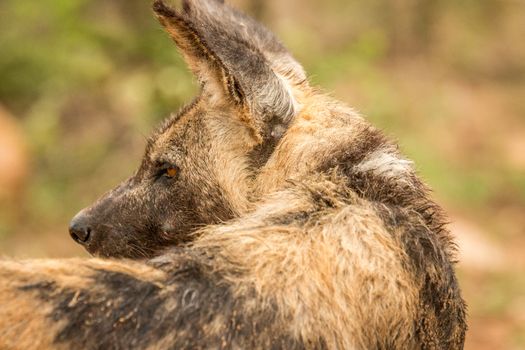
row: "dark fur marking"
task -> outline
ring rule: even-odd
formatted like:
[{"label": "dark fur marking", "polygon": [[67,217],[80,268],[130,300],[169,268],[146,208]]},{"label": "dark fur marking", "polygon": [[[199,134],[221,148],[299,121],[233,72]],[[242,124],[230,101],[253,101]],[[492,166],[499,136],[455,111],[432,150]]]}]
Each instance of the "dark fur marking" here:
[{"label": "dark fur marking", "polygon": [[347,174],[351,172],[352,168],[364,160],[365,157],[384,146],[390,144],[390,143],[382,133],[381,131],[370,126],[367,126],[356,135],[350,147],[343,148],[337,152],[329,159],[325,163],[320,166],[320,171],[326,172],[337,167],[341,169],[343,173]]},{"label": "dark fur marking", "polygon": [[466,329],[466,316],[464,312],[465,306],[460,294],[457,280],[454,273],[453,266],[444,248],[435,233],[426,224],[423,216],[408,212],[406,209],[391,205],[377,205],[375,209],[389,230],[402,245],[410,260],[407,268],[413,271],[413,275],[418,277],[418,283],[420,283],[420,304],[418,309],[420,313],[416,327],[416,334],[425,349],[446,348],[457,349],[464,341],[464,333]]},{"label": "dark fur marking", "polygon": [[[304,344],[278,328],[277,311],[276,307],[259,310],[249,313],[244,308],[245,299],[253,300],[255,296],[254,292],[241,298],[233,299],[231,286],[218,275],[211,272],[209,267],[186,254],[174,255],[175,260],[181,260],[175,267],[173,263],[162,266],[169,275],[164,284],[141,280],[127,274],[104,270],[94,270],[92,277],[92,288],[82,289],[59,288],[54,282],[44,282],[23,286],[19,290],[26,292],[35,292],[43,301],[52,303],[54,309],[48,317],[54,322],[65,322],[55,339],[56,343],[72,348],[93,349],[141,349],[153,347],[161,341],[167,340],[170,349],[185,349],[230,348],[234,344],[244,348],[295,349],[305,349]],[[211,332],[207,325],[213,322],[223,322],[217,332]]]},{"label": "dark fur marking", "polygon": [[[165,301],[159,294],[160,288],[154,284],[136,279],[128,275],[116,272],[104,271],[96,271],[93,280],[94,290],[65,290],[53,296],[55,307],[51,316],[54,321],[66,320],[65,325],[57,335],[56,343],[78,344],[87,349],[120,349],[143,348],[150,345],[152,341],[160,339],[166,335],[169,331],[168,325],[162,325],[162,315],[158,313]],[[75,298],[78,299],[74,305],[70,302]]]},{"label": "dark fur marking", "polygon": [[283,123],[279,116],[275,116],[265,125],[264,129],[262,142],[253,149],[249,154],[252,165],[255,169],[259,169],[266,164],[278,145],[284,135],[286,130],[288,129],[289,123]]},{"label": "dark fur marking", "polygon": [[56,289],[56,283],[53,281],[40,281],[42,282],[38,282],[24,285],[18,288],[21,291],[39,291],[37,292],[43,291],[47,292],[52,291]]},{"label": "dark fur marking", "polygon": [[308,221],[312,219],[313,212],[307,211],[301,211],[297,212],[288,213],[284,215],[280,215],[272,218],[268,218],[269,223],[276,225],[285,225],[285,226],[294,224],[301,225]]}]

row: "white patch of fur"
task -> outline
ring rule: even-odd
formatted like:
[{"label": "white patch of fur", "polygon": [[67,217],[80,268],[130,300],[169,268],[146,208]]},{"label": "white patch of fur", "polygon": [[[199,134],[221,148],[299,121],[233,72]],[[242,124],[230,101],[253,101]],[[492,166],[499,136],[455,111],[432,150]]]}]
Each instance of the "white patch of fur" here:
[{"label": "white patch of fur", "polygon": [[291,84],[290,83],[287,78],[280,74],[276,72],[275,73],[281,84],[284,90],[287,94],[289,98],[290,102],[291,110],[286,116],[290,118],[292,118],[296,115],[300,113],[303,107],[296,99],[294,95],[294,91]]},{"label": "white patch of fur", "polygon": [[382,149],[372,153],[364,159],[361,163],[356,166],[356,170],[360,172],[372,172],[376,175],[390,178],[399,177],[403,175],[411,173],[413,170],[411,161],[401,158],[388,150]]}]

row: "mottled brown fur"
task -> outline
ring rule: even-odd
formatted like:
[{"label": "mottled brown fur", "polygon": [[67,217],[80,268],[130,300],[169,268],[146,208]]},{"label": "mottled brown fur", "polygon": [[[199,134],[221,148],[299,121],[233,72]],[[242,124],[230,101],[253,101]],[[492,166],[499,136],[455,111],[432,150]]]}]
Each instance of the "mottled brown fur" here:
[{"label": "mottled brown fur", "polygon": [[[201,83],[201,94],[193,103],[168,120],[151,136],[138,172],[73,219],[72,231],[90,227],[82,243],[94,256],[145,260],[0,261],[0,348],[129,349],[190,349],[209,348],[232,349],[462,349],[466,330],[465,307],[454,272],[455,246],[445,225],[446,217],[396,146],[352,109],[309,86],[302,68],[268,30],[218,0],[185,0],[181,9],[175,10],[156,0],[154,10]],[[167,176],[167,169],[176,169],[177,176]]]}]

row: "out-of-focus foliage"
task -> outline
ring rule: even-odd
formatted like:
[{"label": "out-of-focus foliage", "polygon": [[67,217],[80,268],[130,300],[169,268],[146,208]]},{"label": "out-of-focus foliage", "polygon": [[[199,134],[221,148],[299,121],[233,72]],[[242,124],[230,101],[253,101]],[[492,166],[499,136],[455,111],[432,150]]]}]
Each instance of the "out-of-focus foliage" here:
[{"label": "out-of-focus foliage", "polygon": [[0,43],[0,101],[19,118],[32,152],[29,188],[26,193],[24,219],[40,226],[50,223],[64,222],[80,206],[92,200],[95,195],[128,174],[140,156],[141,134],[147,134],[153,124],[191,98],[194,88],[181,60],[150,14],[149,1],[95,1],[77,0],[36,2],[23,0],[0,2]]},{"label": "out-of-focus foliage", "polygon": [[[470,348],[518,348],[525,345],[525,300],[519,291],[525,289],[524,259],[525,223],[525,2],[520,0],[363,0],[236,0],[232,2],[259,17],[277,33],[310,73],[311,81],[362,111],[371,121],[399,140],[402,150],[410,156],[439,199],[452,214],[461,248],[461,273],[466,296],[471,308]],[[151,15],[150,0],[0,0],[0,110],[0,126],[1,148],[15,147],[19,164],[26,164],[16,175],[22,179],[0,196],[0,252],[11,255],[32,256],[67,256],[83,254],[68,237],[66,228],[71,215],[133,172],[141,156],[146,137],[156,123],[191,99],[198,89],[173,45]],[[0,154],[0,181],[15,170]]]}]

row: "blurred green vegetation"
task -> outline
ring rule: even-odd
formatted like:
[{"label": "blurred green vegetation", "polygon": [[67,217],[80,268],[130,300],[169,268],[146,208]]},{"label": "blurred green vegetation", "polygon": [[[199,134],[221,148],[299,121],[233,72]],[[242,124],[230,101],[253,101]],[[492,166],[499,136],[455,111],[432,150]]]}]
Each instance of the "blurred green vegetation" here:
[{"label": "blurred green vegetation", "polygon": [[[503,245],[509,255],[525,242],[525,13],[525,2],[518,0],[369,0],[326,0],[322,2],[311,0],[234,0],[235,4],[256,15],[275,30],[310,74],[312,82],[361,111],[373,122],[399,141],[403,151],[415,160],[417,168],[434,189],[437,197],[453,214],[482,228],[483,233]],[[0,5],[0,104],[13,115],[28,148],[28,166],[23,188],[0,202],[0,252],[36,256],[65,256],[82,254],[71,244],[66,231],[67,223],[73,214],[130,174],[139,163],[145,139],[155,124],[185,103],[196,93],[196,85],[173,45],[152,16],[149,0],[1,0]],[[516,305],[510,301],[523,286],[523,279],[513,280],[513,271],[482,277],[463,273],[469,297],[469,284],[486,283],[486,294],[472,294],[472,317],[491,317],[498,313],[509,325],[508,312]],[[514,328],[508,347],[524,345],[524,338],[516,335],[521,328]]]},{"label": "blurred green vegetation", "polygon": [[[147,135],[152,125],[190,99],[195,89],[181,59],[149,13],[149,1],[92,1],[78,0],[56,1],[1,1],[0,6],[0,48],[0,101],[19,119],[29,144],[31,157],[31,177],[26,194],[25,217],[40,225],[63,223],[77,209],[108,188],[109,183],[114,183],[127,176],[139,158],[142,139],[136,135]],[[103,166],[109,162],[115,164],[108,169]]]}]

